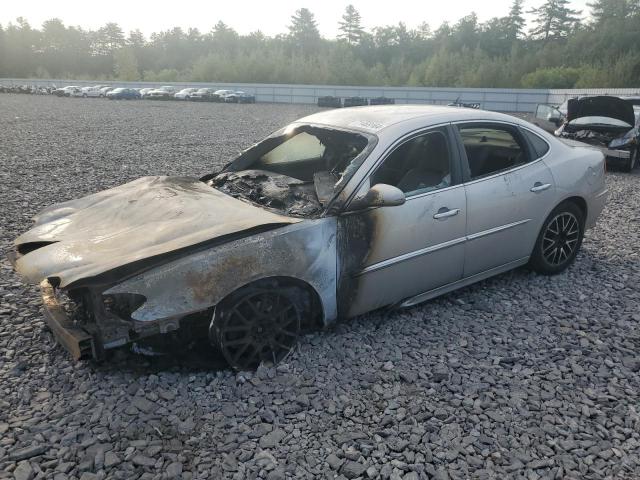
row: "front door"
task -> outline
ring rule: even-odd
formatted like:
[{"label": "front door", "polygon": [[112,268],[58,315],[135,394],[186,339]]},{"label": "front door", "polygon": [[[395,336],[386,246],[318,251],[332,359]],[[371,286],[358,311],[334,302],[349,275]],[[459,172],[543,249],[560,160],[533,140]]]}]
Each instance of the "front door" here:
[{"label": "front door", "polygon": [[399,144],[374,170],[361,192],[376,184],[388,184],[400,188],[406,195],[406,203],[400,206],[378,208],[344,214],[339,217],[339,234],[341,277],[339,296],[342,315],[352,316],[387,305],[461,279],[463,273],[466,218],[465,190],[459,179],[457,150],[447,127],[441,127],[420,133]]}]

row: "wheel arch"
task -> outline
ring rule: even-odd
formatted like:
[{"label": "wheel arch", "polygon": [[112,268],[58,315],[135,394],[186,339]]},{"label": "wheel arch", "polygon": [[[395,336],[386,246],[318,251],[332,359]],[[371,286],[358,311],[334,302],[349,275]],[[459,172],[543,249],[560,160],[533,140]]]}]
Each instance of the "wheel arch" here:
[{"label": "wheel arch", "polygon": [[[542,218],[537,230],[539,236],[540,235],[544,226],[546,221],[552,213],[560,206],[566,203],[570,203],[576,205],[580,209],[584,216],[582,221],[587,222],[588,206],[586,200],[582,196],[576,195],[569,195],[556,203],[546,212]],[[534,244],[532,248],[535,248],[535,242]]]},{"label": "wheel arch", "polygon": [[583,220],[587,220],[588,210],[588,205],[586,201],[583,197],[574,195],[569,197],[558,203],[554,208],[555,209],[560,205],[564,203],[572,203],[576,205],[580,209],[584,216]]},{"label": "wheel arch", "polygon": [[253,288],[258,289],[273,289],[286,290],[297,289],[304,295],[296,299],[301,303],[304,308],[308,309],[309,314],[303,326],[303,330],[319,329],[323,327],[326,323],[325,307],[321,295],[311,284],[304,280],[290,276],[269,276],[260,279],[256,279],[239,286],[231,292],[226,295],[214,306],[214,310],[222,306],[228,301],[240,292]]}]

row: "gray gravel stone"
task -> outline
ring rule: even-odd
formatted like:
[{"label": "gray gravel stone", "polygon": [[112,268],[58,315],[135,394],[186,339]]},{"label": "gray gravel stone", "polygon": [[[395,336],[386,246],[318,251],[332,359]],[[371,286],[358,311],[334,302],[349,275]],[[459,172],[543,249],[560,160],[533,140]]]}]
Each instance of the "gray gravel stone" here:
[{"label": "gray gravel stone", "polygon": [[47,447],[43,445],[33,445],[28,447],[19,449],[14,451],[9,454],[9,459],[15,461],[19,461],[29,459],[36,456],[40,455],[47,451]]},{"label": "gray gravel stone", "polygon": [[348,460],[342,465],[341,472],[345,477],[349,479],[353,479],[361,476],[366,470],[366,466],[354,461]]},{"label": "gray gravel stone", "polygon": [[25,461],[20,461],[13,472],[14,478],[16,480],[31,480],[35,477],[35,472],[31,465],[28,461],[24,460]]},{"label": "gray gravel stone", "polygon": [[262,437],[259,442],[261,448],[272,448],[276,447],[279,443],[286,435],[284,431],[280,429],[275,429]]},{"label": "gray gravel stone", "polygon": [[182,474],[183,468],[182,463],[178,462],[171,462],[167,467],[165,472],[168,478],[177,478]]},{"label": "gray gravel stone", "polygon": [[[640,191],[640,172],[621,173],[610,167],[606,175],[610,199],[595,229],[589,231],[574,265],[559,276],[543,277],[521,268],[407,310],[374,312],[302,338],[300,348],[278,367],[237,374],[224,370],[216,357],[194,350],[185,356],[147,358],[121,351],[101,366],[89,361],[75,362],[55,343],[42,318],[38,287],[24,285],[1,255],[0,269],[0,473],[63,480],[95,475],[102,479],[233,478],[347,478],[356,474],[366,478],[539,479],[562,478],[588,480],[640,478],[640,409],[637,404],[640,382],[640,281]],[[188,102],[116,102],[0,94],[0,251],[10,251],[13,239],[31,226],[31,217],[48,205],[108,188],[147,175],[204,175],[278,127],[319,109],[313,106],[200,104]],[[23,451],[32,462],[9,460],[10,455]]]}]

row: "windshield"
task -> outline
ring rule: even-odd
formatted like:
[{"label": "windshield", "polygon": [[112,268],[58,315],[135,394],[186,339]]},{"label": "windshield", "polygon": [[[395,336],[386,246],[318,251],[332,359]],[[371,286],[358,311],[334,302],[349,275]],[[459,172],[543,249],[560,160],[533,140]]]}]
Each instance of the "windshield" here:
[{"label": "windshield", "polygon": [[217,175],[203,178],[212,186],[231,195],[296,216],[313,216],[321,214],[335,195],[362,163],[375,143],[375,137],[344,130],[308,125],[292,125],[276,132],[266,139],[247,150]]}]

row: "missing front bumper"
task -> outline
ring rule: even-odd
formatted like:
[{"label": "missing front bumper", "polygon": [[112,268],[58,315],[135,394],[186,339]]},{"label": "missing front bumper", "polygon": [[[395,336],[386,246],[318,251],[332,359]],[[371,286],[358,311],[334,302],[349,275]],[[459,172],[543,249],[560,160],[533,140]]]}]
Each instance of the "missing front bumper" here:
[{"label": "missing front bumper", "polygon": [[64,348],[70,352],[75,360],[77,360],[95,357],[95,346],[92,336],[83,329],[75,325],[70,319],[56,297],[54,289],[48,280],[43,280],[40,285],[44,308],[44,313],[45,321],[52,331],[56,339]]}]

